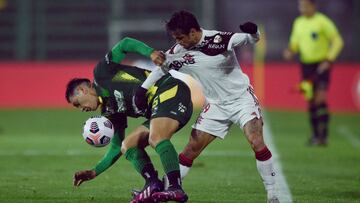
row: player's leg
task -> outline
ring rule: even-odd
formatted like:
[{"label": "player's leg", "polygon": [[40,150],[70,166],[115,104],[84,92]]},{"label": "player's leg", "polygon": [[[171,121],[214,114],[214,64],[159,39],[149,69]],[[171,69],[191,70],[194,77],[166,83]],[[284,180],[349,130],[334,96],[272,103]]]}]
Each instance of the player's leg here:
[{"label": "player's leg", "polygon": [[181,179],[182,179],[187,175],[189,171],[192,166],[193,162],[207,146],[209,144],[216,138],[215,136],[200,130],[194,129],[192,129],[191,135],[187,144],[179,155],[179,159],[180,169]]},{"label": "player's leg", "polygon": [[316,129],[318,136],[318,144],[321,145],[326,145],[327,143],[328,131],[329,113],[327,104],[326,99],[326,93],[327,93],[325,89],[316,89],[314,95],[314,104],[316,107],[316,112],[317,122]]},{"label": "player's leg", "polygon": [[163,186],[162,182],[158,178],[158,174],[153,165],[148,155],[144,149],[148,145],[149,129],[142,125],[138,127],[125,138],[122,144],[122,151],[126,159],[131,162],[133,166],[139,174],[143,177],[145,181],[145,185],[141,191],[133,197],[132,203],[136,203],[141,202],[148,201],[152,199],[151,194],[155,192],[163,190]]},{"label": "player's leg", "polygon": [[234,111],[239,107],[239,112],[234,123],[238,123],[243,129],[245,135],[255,154],[257,168],[260,175],[263,181],[265,188],[267,192],[267,196],[268,202],[278,202],[277,194],[275,186],[275,171],[273,166],[272,155],[270,151],[266,145],[264,141],[263,134],[263,122],[259,105],[259,103],[251,86],[247,90],[244,94],[242,98],[238,101],[238,105],[234,104],[232,108]]},{"label": "player's leg", "polygon": [[232,122],[228,120],[226,113],[222,110],[221,105],[207,103],[198,117],[196,123],[192,125],[193,129],[191,135],[187,144],[183,150],[179,155],[180,168],[181,174],[182,179],[187,175],[191,167],[193,162],[210,143],[218,137],[223,139],[227,133]]},{"label": "player's leg", "polygon": [[158,117],[151,120],[150,124],[150,128],[149,143],[155,150],[160,157],[161,162],[165,173],[169,181],[169,187],[165,191],[152,194],[152,197],[157,200],[164,201],[175,200],[173,201],[183,202],[187,201],[188,197],[183,191],[181,183],[179,164],[178,155],[173,145],[170,140],[172,136],[179,128],[179,122],[171,118],[162,117]]},{"label": "player's leg", "polygon": [[317,136],[318,134],[318,139],[316,144],[323,145],[327,145],[328,129],[329,117],[330,117],[326,100],[327,96],[327,91],[329,84],[330,75],[330,71],[328,70],[320,74],[317,74],[316,80],[314,82],[314,97],[311,102],[315,109],[313,114],[316,119],[316,124],[315,129]]},{"label": "player's leg", "polygon": [[161,192],[155,193],[151,196],[157,201],[170,201],[185,202],[188,198],[182,188],[180,175],[178,154],[170,140],[174,133],[182,128],[188,122],[191,117],[192,111],[192,105],[190,91],[187,85],[179,80],[177,80],[176,84],[172,84],[166,87],[160,87],[154,97],[151,107],[151,115],[150,126],[149,143],[155,150],[159,156],[165,173],[169,180],[170,186],[169,188]]},{"label": "player's leg", "polygon": [[259,173],[262,178],[265,188],[267,192],[268,201],[272,201],[272,199],[277,199],[275,184],[275,171],[273,165],[272,159],[272,155],[270,151],[267,147],[264,141],[263,136],[263,132],[262,127],[263,123],[261,118],[254,118],[246,123],[243,129],[247,139],[255,153],[256,162],[257,168]]}]

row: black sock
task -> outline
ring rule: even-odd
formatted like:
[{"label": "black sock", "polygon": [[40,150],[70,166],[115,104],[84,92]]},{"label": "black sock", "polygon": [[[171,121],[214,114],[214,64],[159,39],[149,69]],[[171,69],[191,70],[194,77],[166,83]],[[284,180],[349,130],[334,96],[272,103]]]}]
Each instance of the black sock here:
[{"label": "black sock", "polygon": [[312,138],[317,138],[319,137],[318,132],[318,122],[317,109],[318,109],[316,105],[312,103],[310,103],[309,108],[310,118],[312,130]]},{"label": "black sock", "polygon": [[320,139],[325,140],[327,139],[328,135],[328,129],[329,117],[328,108],[326,103],[321,103],[317,108],[317,121],[318,119],[317,131]]},{"label": "black sock", "polygon": [[181,189],[181,183],[180,172],[181,171],[178,170],[174,171],[167,173],[167,177],[169,181],[169,188]]},{"label": "black sock", "polygon": [[146,164],[141,172],[142,177],[144,178],[146,183],[144,184],[147,185],[151,182],[158,180],[158,174],[156,170],[155,170],[153,165],[151,164],[147,164],[147,166]]}]

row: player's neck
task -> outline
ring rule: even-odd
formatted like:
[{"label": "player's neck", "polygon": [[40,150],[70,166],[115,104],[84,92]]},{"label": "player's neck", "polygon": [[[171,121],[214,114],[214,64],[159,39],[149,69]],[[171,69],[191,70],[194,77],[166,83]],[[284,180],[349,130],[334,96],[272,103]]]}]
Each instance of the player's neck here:
[{"label": "player's neck", "polygon": [[196,44],[199,44],[202,38],[203,32],[201,29],[200,31],[196,32],[195,38],[196,36]]}]

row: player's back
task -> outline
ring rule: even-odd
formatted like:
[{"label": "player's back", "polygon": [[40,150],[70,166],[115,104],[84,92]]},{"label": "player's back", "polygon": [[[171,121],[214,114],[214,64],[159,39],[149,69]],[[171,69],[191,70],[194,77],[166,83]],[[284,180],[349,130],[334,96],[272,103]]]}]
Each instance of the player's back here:
[{"label": "player's back", "polygon": [[[110,109],[116,113],[124,113],[128,116],[135,117],[139,116],[134,109],[132,102],[133,97],[136,91],[145,80],[150,73],[149,71],[133,66],[126,65],[113,62],[106,57],[98,62],[94,70],[94,82],[95,88],[99,96],[103,98]],[[166,88],[174,84],[183,83],[181,80],[174,78],[169,74],[167,74],[164,76],[152,86],[148,92],[149,102],[158,89]]]}]

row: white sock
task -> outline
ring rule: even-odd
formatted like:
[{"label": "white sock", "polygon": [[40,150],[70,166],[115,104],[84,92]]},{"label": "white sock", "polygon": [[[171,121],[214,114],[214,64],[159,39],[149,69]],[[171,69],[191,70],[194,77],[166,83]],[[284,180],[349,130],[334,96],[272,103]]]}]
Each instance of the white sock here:
[{"label": "white sock", "polygon": [[182,181],[184,178],[188,173],[190,169],[190,167],[185,166],[181,164],[179,164],[180,168],[180,173]]},{"label": "white sock", "polygon": [[266,189],[268,198],[270,198],[274,196],[276,196],[275,179],[275,175],[276,175],[273,167],[272,158],[269,159],[265,161],[262,161],[256,160],[257,168],[260,175],[263,181],[265,188]]}]

